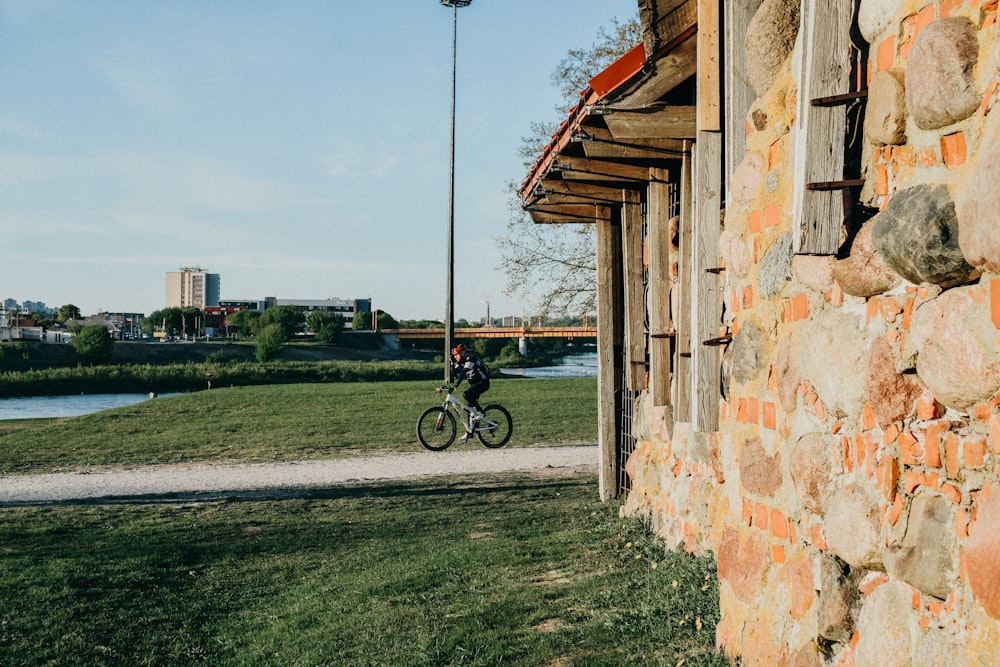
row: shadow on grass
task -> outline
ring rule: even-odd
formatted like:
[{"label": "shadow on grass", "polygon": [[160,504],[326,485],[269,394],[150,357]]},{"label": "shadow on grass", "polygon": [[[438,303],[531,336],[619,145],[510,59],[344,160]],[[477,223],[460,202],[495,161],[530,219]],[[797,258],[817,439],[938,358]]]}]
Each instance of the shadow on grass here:
[{"label": "shadow on grass", "polygon": [[250,502],[296,500],[330,500],[376,498],[413,498],[452,497],[470,494],[500,493],[531,490],[559,492],[577,487],[581,480],[594,475],[581,474],[577,468],[537,473],[514,473],[472,477],[464,476],[433,477],[417,480],[413,479],[387,482],[346,483],[334,486],[324,486],[193,492],[83,498],[58,501],[47,500],[33,501],[0,501],[0,508],[45,507],[181,504],[221,502]]}]

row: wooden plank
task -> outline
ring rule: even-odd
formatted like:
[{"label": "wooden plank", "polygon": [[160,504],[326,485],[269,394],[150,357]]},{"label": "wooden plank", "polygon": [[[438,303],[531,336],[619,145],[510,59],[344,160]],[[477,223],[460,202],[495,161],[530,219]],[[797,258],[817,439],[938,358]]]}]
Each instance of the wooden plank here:
[{"label": "wooden plank", "polygon": [[644,167],[617,163],[612,161],[593,160],[583,157],[575,157],[561,156],[558,161],[559,169],[563,180],[595,181],[602,182],[631,181],[639,181],[644,182],[648,180],[648,168]]},{"label": "wooden plank", "polygon": [[697,67],[697,93],[698,131],[721,131],[721,90],[720,67],[720,25],[719,0],[698,0]]},{"label": "wooden plank", "polygon": [[620,226],[603,221],[596,224],[597,293],[598,406],[599,492],[601,500],[606,501],[617,497],[620,492],[619,483],[617,408],[615,400],[620,383],[617,362],[620,356],[616,347],[616,301],[620,292],[621,258]]},{"label": "wooden plank", "polygon": [[680,196],[681,210],[679,227],[678,256],[678,284],[674,291],[674,319],[677,332],[674,363],[675,374],[673,387],[675,412],[675,419],[680,422],[692,422],[693,409],[692,374],[691,329],[692,315],[691,311],[694,213],[692,156],[688,152],[682,161],[680,179],[681,192]]},{"label": "wooden plank", "polygon": [[586,132],[594,137],[593,141],[584,142],[582,146],[587,157],[593,159],[657,160],[670,159],[679,159],[683,149],[683,139],[654,138],[632,138],[624,139],[614,137],[608,129],[597,127],[586,127]]},{"label": "wooden plank", "polygon": [[642,26],[649,28],[643,31],[643,43],[647,58],[664,48],[668,48],[697,21],[697,0],[639,0],[639,10]]},{"label": "wooden plank", "polygon": [[622,234],[624,306],[624,326],[625,376],[628,389],[634,391],[643,391],[646,387],[646,356],[645,323],[646,319],[643,272],[643,224],[641,198],[637,191],[623,191],[622,200]]},{"label": "wooden plank", "polygon": [[700,132],[694,153],[695,185],[694,199],[695,205],[694,219],[692,281],[693,294],[692,315],[692,380],[694,393],[692,423],[696,432],[710,432],[718,429],[721,356],[719,347],[701,344],[705,341],[719,336],[722,297],[719,274],[706,270],[719,266],[718,244],[721,225],[722,191],[721,174],[722,144],[721,132]]},{"label": "wooden plank", "polygon": [[618,140],[657,138],[694,139],[696,127],[696,106],[668,106],[654,111],[632,111],[612,110],[603,117],[613,137]]},{"label": "wooden plank", "polygon": [[850,67],[849,56],[852,0],[804,0],[801,8],[800,41],[805,47],[796,76],[798,86],[797,115],[798,128],[795,137],[795,153],[793,217],[793,252],[800,254],[836,255],[840,241],[843,213],[842,193],[838,191],[807,190],[806,183],[836,181],[843,179],[846,114],[842,107],[813,106],[810,101],[814,98],[834,96],[848,92]]},{"label": "wooden plank", "polygon": [[622,95],[619,104],[638,108],[657,103],[662,97],[695,74],[697,70],[697,36],[692,32],[691,36],[681,42],[671,51],[652,64],[655,69],[635,90]]},{"label": "wooden plank", "polygon": [[649,345],[649,389],[653,404],[659,406],[670,405],[671,345],[675,332],[670,312],[671,306],[671,285],[672,241],[671,237],[672,215],[670,204],[670,173],[664,169],[651,169],[647,200],[647,219],[649,254],[648,305],[650,338]]},{"label": "wooden plank", "polygon": [[[761,4],[761,0],[726,0],[724,11],[724,34],[723,39],[724,61],[724,111],[725,157],[726,173],[731,174],[744,158],[746,150],[746,120],[755,100],[756,95],[747,78],[745,38],[748,25]],[[733,199],[727,196],[727,202]],[[730,181],[727,177],[727,188]]]}]

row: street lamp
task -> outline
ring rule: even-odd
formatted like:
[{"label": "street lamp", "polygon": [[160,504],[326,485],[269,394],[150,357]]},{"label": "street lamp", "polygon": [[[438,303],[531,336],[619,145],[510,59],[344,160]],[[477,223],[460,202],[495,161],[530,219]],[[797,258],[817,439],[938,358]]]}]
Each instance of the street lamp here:
[{"label": "street lamp", "polygon": [[447,256],[447,286],[444,349],[444,374],[445,382],[451,382],[451,363],[450,352],[453,346],[454,330],[454,196],[455,174],[455,120],[456,98],[457,24],[457,8],[469,6],[472,0],[440,0],[442,5],[451,7],[453,11],[452,77],[451,100],[449,208]]}]

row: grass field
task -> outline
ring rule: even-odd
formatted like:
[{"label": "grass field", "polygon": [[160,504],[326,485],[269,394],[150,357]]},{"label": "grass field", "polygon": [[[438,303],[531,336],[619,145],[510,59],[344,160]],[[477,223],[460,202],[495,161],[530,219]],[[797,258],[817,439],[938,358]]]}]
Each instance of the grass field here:
[{"label": "grass field", "polygon": [[[136,405],[73,418],[0,422],[0,475],[115,466],[208,461],[222,463],[305,460],[408,451],[423,451],[415,435],[416,420],[424,408],[441,403],[433,381],[405,381],[267,385],[216,389],[146,401]],[[515,426],[509,447],[596,443],[596,380],[592,378],[494,380],[482,403],[501,403],[511,411]],[[454,448],[482,447],[471,442]]]},{"label": "grass field", "polygon": [[[560,667],[634,665],[726,666],[713,647],[719,598],[713,560],[666,551],[641,522],[619,518],[617,502],[600,503],[595,477],[546,475],[511,474],[344,486],[208,501],[173,498],[0,507],[0,627],[0,665],[117,666],[335,666],[514,665]],[[165,398],[78,418],[0,423],[0,468],[7,474],[182,461],[222,462],[308,459],[421,450],[413,433],[417,414],[438,399],[428,381],[243,387]],[[487,397],[510,408],[515,420],[514,446],[594,442],[596,387],[594,379],[498,381]]]}]

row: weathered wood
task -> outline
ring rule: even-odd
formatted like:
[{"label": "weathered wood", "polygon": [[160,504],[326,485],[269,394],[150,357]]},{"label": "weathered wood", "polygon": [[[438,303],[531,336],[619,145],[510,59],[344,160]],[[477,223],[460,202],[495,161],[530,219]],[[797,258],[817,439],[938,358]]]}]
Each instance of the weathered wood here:
[{"label": "weathered wood", "polygon": [[801,7],[800,42],[804,49],[796,79],[798,85],[797,118],[798,129],[795,138],[795,153],[793,217],[793,252],[800,254],[836,254],[840,242],[843,219],[842,192],[834,190],[806,190],[807,183],[837,181],[843,179],[846,114],[842,107],[816,106],[810,103],[813,98],[830,97],[848,92],[850,67],[849,56],[852,0],[804,0]]},{"label": "weathered wood", "polygon": [[697,21],[697,0],[639,0],[639,10],[642,25],[646,28],[643,32],[643,41],[644,49],[648,57],[671,45],[692,25]]},{"label": "weathered wood", "polygon": [[693,302],[692,342],[693,388],[694,394],[692,422],[695,432],[708,432],[718,430],[721,355],[718,346],[705,346],[702,342],[719,336],[722,297],[719,274],[706,270],[719,265],[718,243],[720,234],[720,216],[722,201],[721,163],[722,143],[721,134],[716,132],[700,132],[694,151],[695,167],[695,220],[692,274]]},{"label": "weathered wood", "polygon": [[535,204],[525,207],[535,222],[555,223],[562,222],[571,223],[575,222],[592,223],[598,220],[609,220],[610,213],[608,207],[583,204],[577,205],[571,204],[547,206],[542,204]]},{"label": "weathered wood", "polygon": [[683,140],[679,139],[655,138],[630,138],[626,139],[614,137],[609,129],[601,127],[586,127],[586,132],[593,136],[593,141],[583,142],[582,147],[587,157],[591,159],[659,160],[668,159],[679,159],[683,149]]},{"label": "weathered wood", "polygon": [[[724,8],[724,35],[723,40],[724,62],[724,102],[725,162],[727,176],[744,160],[746,148],[746,121],[756,95],[747,78],[745,38],[748,25],[761,4],[761,0],[726,0]],[[730,181],[727,177],[727,188]],[[731,201],[731,197],[727,197],[727,201]]]},{"label": "weathered wood", "polygon": [[697,89],[698,131],[721,131],[721,94],[719,34],[720,27],[719,0],[698,0],[697,67]]},{"label": "weathered wood", "polygon": [[692,106],[667,106],[654,111],[632,111],[612,110],[604,117],[611,134],[617,139],[625,141],[632,139],[663,138],[685,139],[694,138],[696,127],[696,108]]},{"label": "weathered wood", "polygon": [[678,250],[678,285],[673,289],[674,305],[674,320],[677,333],[675,344],[674,368],[675,372],[673,385],[675,413],[675,419],[680,422],[691,422],[693,413],[691,333],[692,311],[692,289],[693,239],[694,217],[692,156],[688,152],[682,161],[680,179],[680,212]]},{"label": "weathered wood", "polygon": [[645,182],[648,178],[648,168],[644,167],[617,163],[612,161],[593,160],[583,157],[575,157],[561,156],[557,163],[560,167],[560,172],[563,180],[596,181],[600,182],[637,181]]},{"label": "weathered wood", "polygon": [[646,387],[646,358],[645,327],[646,315],[645,308],[643,268],[643,226],[641,196],[636,191],[623,191],[622,200],[622,234],[624,310],[624,339],[626,387],[633,391],[643,391]]},{"label": "weathered wood", "polygon": [[672,51],[653,63],[655,70],[648,76],[633,91],[624,91],[618,103],[627,106],[639,108],[657,103],[665,95],[697,72],[697,37],[692,27],[689,37],[677,44]]},{"label": "weathered wood", "polygon": [[649,389],[653,404],[659,406],[670,405],[671,343],[675,333],[671,315],[671,285],[672,241],[671,237],[672,217],[670,191],[670,173],[664,169],[651,169],[647,198],[647,221],[649,254],[647,311],[649,315],[650,340],[649,345]]},{"label": "weathered wood", "polygon": [[619,480],[617,411],[616,400],[620,375],[618,364],[620,357],[619,350],[616,346],[616,332],[618,317],[616,302],[620,301],[621,275],[621,247],[620,226],[601,220],[596,226],[597,298],[598,403],[599,491],[600,498],[605,501],[615,498],[620,494]]}]

